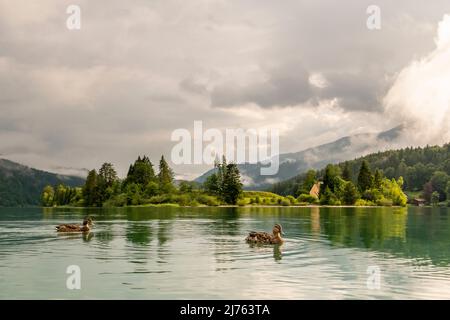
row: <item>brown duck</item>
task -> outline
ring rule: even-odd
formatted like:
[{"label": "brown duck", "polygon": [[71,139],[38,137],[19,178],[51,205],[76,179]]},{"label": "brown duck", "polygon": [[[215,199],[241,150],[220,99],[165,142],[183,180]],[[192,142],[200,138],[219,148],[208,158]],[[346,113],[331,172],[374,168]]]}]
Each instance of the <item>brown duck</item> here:
[{"label": "brown duck", "polygon": [[281,234],[284,235],[284,233],[280,224],[276,224],[273,228],[272,233],[273,234],[271,234],[264,232],[250,232],[249,234],[246,238],[246,242],[250,243],[265,244],[282,244],[284,240],[281,238]]},{"label": "brown duck", "polygon": [[89,217],[85,217],[82,225],[76,224],[64,224],[57,226],[56,227],[57,232],[89,232],[94,224],[91,218]]}]

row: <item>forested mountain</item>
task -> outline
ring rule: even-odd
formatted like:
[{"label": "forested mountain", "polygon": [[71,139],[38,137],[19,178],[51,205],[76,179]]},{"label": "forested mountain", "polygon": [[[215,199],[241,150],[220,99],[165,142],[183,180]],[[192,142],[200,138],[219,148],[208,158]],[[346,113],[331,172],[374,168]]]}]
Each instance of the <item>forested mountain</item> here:
[{"label": "forested mountain", "polygon": [[[332,142],[309,148],[299,152],[279,154],[279,170],[276,175],[266,176],[260,174],[261,163],[253,164],[237,164],[242,176],[243,187],[250,190],[260,190],[270,188],[274,181],[284,181],[310,169],[320,169],[324,167],[329,163],[335,163],[361,156],[380,150],[386,149],[390,144],[396,140],[403,130],[403,126],[398,126],[387,131],[376,133],[365,133],[344,137]],[[213,174],[215,170],[209,170],[201,176],[194,180],[202,184],[209,175]]]},{"label": "forested mountain", "polygon": [[[430,197],[433,192],[438,192],[440,201],[445,200],[450,179],[450,144],[446,144],[442,146],[430,146],[387,151],[375,153],[349,161],[339,163],[338,166],[342,172],[346,171],[352,181],[356,183],[359,170],[363,161],[366,159],[373,173],[376,169],[380,169],[386,178],[396,178],[403,177],[404,182],[403,189],[407,191],[421,191],[424,197]],[[292,195],[297,196],[302,190],[303,184],[307,177],[307,173],[303,173],[293,178],[273,185],[269,190],[282,195]],[[321,169],[315,174],[319,179],[323,177],[325,170]]]},{"label": "forested mountain", "polygon": [[35,169],[4,159],[0,159],[0,206],[27,206],[40,205],[40,198],[42,190],[46,185],[55,185],[62,184],[70,186],[80,186],[84,184],[84,179],[77,177],[55,174]]}]

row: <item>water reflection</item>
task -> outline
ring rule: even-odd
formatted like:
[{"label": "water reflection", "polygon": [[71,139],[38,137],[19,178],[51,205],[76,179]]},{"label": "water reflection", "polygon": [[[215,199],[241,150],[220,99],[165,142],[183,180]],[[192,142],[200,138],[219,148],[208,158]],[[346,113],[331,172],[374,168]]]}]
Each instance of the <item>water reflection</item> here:
[{"label": "water reflection", "polygon": [[[424,208],[320,208],[320,226],[322,234],[334,245],[362,248],[384,252],[411,258],[431,260],[434,265],[448,265],[450,261],[450,221],[447,210],[443,217],[440,209]],[[317,217],[311,213],[311,226],[317,224]],[[420,211],[422,214],[413,214]]]},{"label": "water reflection", "polygon": [[172,236],[173,230],[173,220],[163,220],[158,222],[157,233],[158,245],[157,249],[158,261],[160,263],[166,263],[170,255],[170,250],[167,248],[170,241],[174,237]]},{"label": "water reflection", "polygon": [[62,239],[66,239],[70,240],[77,239],[81,239],[84,241],[82,242],[87,242],[91,241],[94,236],[94,233],[92,232],[75,232],[73,233],[57,233],[58,237]]},{"label": "water reflection", "polygon": [[282,254],[281,249],[282,245],[276,244],[278,245],[274,245],[273,252],[273,256],[275,260],[276,261],[280,261],[282,258]]},{"label": "water reflection", "polygon": [[320,236],[321,231],[320,220],[320,211],[319,207],[313,207],[312,206],[310,215],[311,217],[311,233],[317,237]]},{"label": "water reflection", "polygon": [[96,239],[101,245],[106,246],[110,244],[110,242],[112,242],[114,238],[114,234],[112,229],[113,225],[109,224],[102,224],[101,227],[97,225],[97,229],[95,229],[91,232],[94,232],[96,236]]},{"label": "water reflection", "polygon": [[173,224],[170,220],[165,220],[161,221],[158,221],[157,234],[158,243],[158,247],[162,247],[163,246],[169,241],[172,239],[171,235]]},{"label": "water reflection", "polygon": [[249,248],[254,250],[259,253],[262,252],[266,252],[273,251],[273,257],[275,261],[279,261],[282,260],[282,248],[283,244],[268,245],[268,244],[248,243]]},{"label": "water reflection", "polygon": [[125,234],[126,240],[136,246],[148,246],[152,239],[153,230],[152,232],[152,226],[148,224],[142,224],[134,222],[127,223]]}]

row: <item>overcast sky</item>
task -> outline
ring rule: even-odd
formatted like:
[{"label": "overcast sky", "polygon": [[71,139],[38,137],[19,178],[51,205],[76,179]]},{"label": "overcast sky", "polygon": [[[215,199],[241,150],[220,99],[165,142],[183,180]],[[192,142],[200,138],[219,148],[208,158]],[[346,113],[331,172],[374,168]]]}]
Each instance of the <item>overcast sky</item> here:
[{"label": "overcast sky", "polygon": [[[194,120],[202,120],[205,128],[276,128],[280,130],[280,152],[293,152],[355,133],[381,131],[405,122],[411,132],[403,138],[406,145],[414,145],[442,143],[450,140],[450,15],[450,0],[342,1],[184,0],[126,1],[0,0],[0,156],[36,167],[53,171],[70,172],[69,168],[94,168],[106,161],[114,163],[120,174],[124,175],[130,163],[140,154],[148,154],[155,164],[162,153],[168,156],[175,143],[170,141],[171,132],[178,128],[192,129]],[[81,7],[81,30],[70,30],[66,28],[67,8],[71,3]],[[366,8],[373,3],[381,8],[381,30],[368,30]],[[204,171],[204,166],[174,167],[178,174],[192,177]]]}]

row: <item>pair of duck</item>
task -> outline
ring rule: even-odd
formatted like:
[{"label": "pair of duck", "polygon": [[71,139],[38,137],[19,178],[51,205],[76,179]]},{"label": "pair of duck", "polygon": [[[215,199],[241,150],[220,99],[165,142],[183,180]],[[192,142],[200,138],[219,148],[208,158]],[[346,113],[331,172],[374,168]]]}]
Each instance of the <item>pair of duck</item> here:
[{"label": "pair of duck", "polygon": [[[254,244],[281,244],[285,241],[280,237],[284,234],[281,224],[276,224],[272,230],[272,234],[265,232],[256,232],[252,231],[246,238],[246,242]],[[76,224],[62,224],[56,227],[56,231],[59,232],[69,233],[70,232],[82,232],[86,233],[89,232],[94,224],[90,217],[85,217],[83,221],[82,225]]]}]

